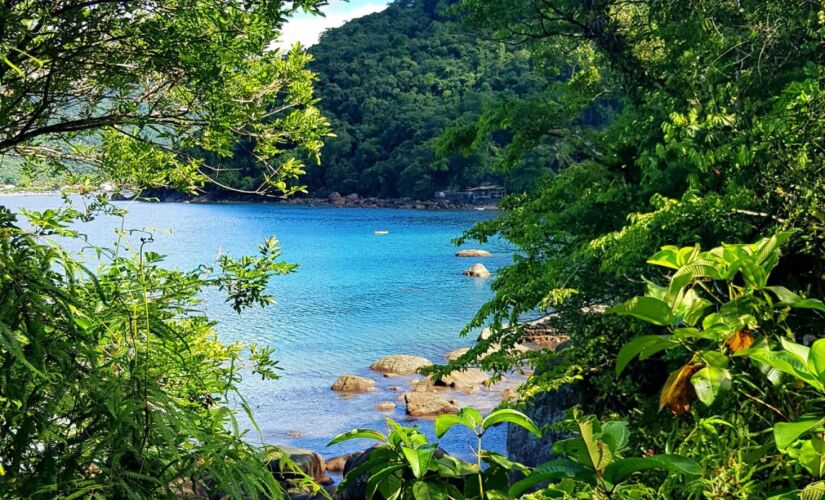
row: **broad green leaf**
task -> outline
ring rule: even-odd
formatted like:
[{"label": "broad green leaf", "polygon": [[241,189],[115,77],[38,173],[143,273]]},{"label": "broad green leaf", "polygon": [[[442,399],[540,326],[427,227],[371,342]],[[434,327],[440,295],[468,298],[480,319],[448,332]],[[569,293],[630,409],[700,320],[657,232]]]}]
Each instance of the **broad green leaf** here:
[{"label": "broad green leaf", "polygon": [[605,469],[603,477],[607,481],[612,484],[616,484],[624,480],[633,473],[645,470],[657,469],[664,470],[674,473],[690,475],[699,475],[701,472],[700,466],[694,461],[678,455],[655,455],[647,458],[637,457],[631,457],[618,460],[611,464]]},{"label": "broad green leaf", "polygon": [[756,289],[762,289],[767,283],[768,274],[761,266],[752,259],[748,258],[743,258],[740,262],[740,270],[743,279],[746,286]]},{"label": "broad green leaf", "polygon": [[682,290],[693,281],[700,278],[720,279],[720,273],[716,266],[715,262],[708,260],[699,260],[679,269],[671,278],[667,293],[667,302],[670,307],[674,306],[677,298]]},{"label": "broad green leaf", "polygon": [[780,343],[784,350],[792,354],[797,357],[799,361],[807,365],[810,353],[810,348],[806,346],[792,342],[784,338],[780,338]]},{"label": "broad green leaf", "polygon": [[720,368],[727,368],[729,361],[727,356],[718,351],[703,351],[699,353],[699,357],[708,365]]},{"label": "broad green leaf", "polygon": [[660,351],[679,344],[670,340],[670,336],[651,335],[636,337],[621,348],[616,358],[616,376],[620,375],[633,358],[640,355],[644,352],[648,357]]},{"label": "broad green leaf", "polygon": [[819,482],[812,483],[807,486],[799,492],[799,500],[821,500],[825,499],[825,481],[817,481]]},{"label": "broad green leaf", "polygon": [[812,309],[820,311],[825,313],[825,303],[817,299],[809,298],[797,301],[789,305],[793,308],[806,309]]},{"label": "broad green leaf", "polygon": [[421,479],[426,473],[429,468],[431,460],[434,454],[435,450],[431,448],[421,448],[415,449],[403,447],[402,450],[405,457],[410,466],[411,471],[416,478]]},{"label": "broad green leaf", "polygon": [[329,442],[326,446],[331,446],[346,441],[358,439],[369,439],[381,442],[387,442],[386,436],[378,431],[370,429],[356,429],[345,433],[341,434]]},{"label": "broad green leaf", "polygon": [[634,317],[653,324],[661,326],[666,326],[670,325],[673,319],[672,312],[670,306],[661,300],[650,297],[638,296],[622,304],[610,308],[607,312]]},{"label": "broad green leaf", "polygon": [[458,416],[464,419],[470,423],[472,428],[480,427],[482,420],[482,416],[480,412],[476,409],[471,407],[466,407],[459,410]]},{"label": "broad green leaf", "polygon": [[817,377],[819,381],[825,384],[825,339],[816,340],[811,347],[808,358],[808,367],[813,376]]},{"label": "broad green leaf", "polygon": [[[370,475],[366,486],[367,498],[372,499],[383,483],[391,477],[398,471],[402,470],[406,467],[402,464],[394,464],[387,466],[383,466],[377,470],[370,471]],[[397,484],[398,488],[394,488],[395,492],[399,489],[401,485],[400,481],[395,481],[387,485],[382,492],[383,496],[385,491],[389,492],[390,486],[393,483]]]},{"label": "broad green leaf", "polygon": [[519,497],[526,491],[536,485],[549,480],[560,479],[566,477],[577,477],[586,471],[581,465],[566,459],[556,459],[539,466],[535,469],[524,479],[515,483],[509,490],[508,493],[511,497]]},{"label": "broad green leaf", "polygon": [[601,433],[601,439],[606,443],[613,454],[616,454],[627,446],[629,439],[628,422],[615,420],[602,424]]},{"label": "broad green leaf", "polygon": [[676,310],[675,315],[682,318],[682,320],[686,325],[695,326],[702,317],[706,309],[711,306],[711,302],[699,296],[695,291],[691,289],[686,292],[681,300],[676,305]]},{"label": "broad green leaf", "polygon": [[413,493],[413,497],[417,500],[448,500],[448,497],[446,487],[440,483],[432,481],[416,481],[413,485],[412,491]]},{"label": "broad green leaf", "polygon": [[802,435],[818,427],[825,425],[825,417],[821,416],[805,416],[793,422],[784,422],[775,424],[773,429],[775,441],[778,448],[783,449],[788,447]]},{"label": "broad green leaf", "polygon": [[614,455],[605,443],[599,440],[597,436],[598,422],[592,417],[588,417],[577,421],[581,438],[586,448],[588,460],[593,469],[597,471],[602,471],[607,465],[613,461]]},{"label": "broad green leaf", "polygon": [[779,286],[769,286],[764,288],[774,293],[781,303],[792,304],[801,300],[800,296],[785,287]]},{"label": "broad green leaf", "polygon": [[696,392],[698,399],[703,402],[706,406],[710,406],[721,396],[729,392],[732,384],[732,380],[730,372],[726,369],[713,366],[706,366],[694,374],[690,380]]},{"label": "broad green leaf", "polygon": [[455,425],[461,425],[467,427],[475,432],[475,427],[466,419],[458,415],[449,414],[445,414],[437,417],[434,424],[435,433],[439,439]]},{"label": "broad green leaf", "polygon": [[494,464],[508,471],[514,470],[526,473],[529,471],[529,468],[517,462],[515,462],[504,456],[495,452],[485,451],[482,456],[483,461],[490,465]]},{"label": "broad green leaf", "polygon": [[746,356],[755,362],[764,364],[778,371],[799,379],[820,390],[824,390],[823,384],[808,371],[806,363],[801,361],[798,356],[785,351],[771,351],[755,348],[735,352],[734,357]]},{"label": "broad green leaf", "polygon": [[510,409],[500,409],[493,412],[484,419],[481,425],[484,430],[501,423],[508,423],[519,426],[539,437],[541,436],[541,432],[537,426],[533,423],[531,419],[524,414],[516,410]]},{"label": "broad green leaf", "polygon": [[679,269],[682,265],[679,261],[679,249],[675,246],[663,246],[660,251],[655,254],[649,259],[647,261],[648,264],[655,265],[672,269]]}]

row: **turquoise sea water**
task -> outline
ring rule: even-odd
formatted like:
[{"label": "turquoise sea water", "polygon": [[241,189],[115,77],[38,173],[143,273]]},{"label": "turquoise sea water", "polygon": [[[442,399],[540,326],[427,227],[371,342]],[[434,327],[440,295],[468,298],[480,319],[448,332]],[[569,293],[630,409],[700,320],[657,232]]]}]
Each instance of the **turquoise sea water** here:
[{"label": "turquoise sea water", "polygon": [[[310,448],[329,456],[367,447],[366,441],[324,448],[330,438],[358,426],[385,430],[385,416],[405,420],[402,393],[388,390],[391,385],[408,389],[411,377],[385,378],[369,370],[369,365],[382,356],[393,354],[417,354],[441,363],[449,350],[470,345],[475,336],[461,338],[457,333],[491,295],[489,281],[463,277],[461,272],[478,260],[493,271],[511,260],[507,250],[487,245],[494,257],[482,259],[457,258],[451,240],[478,221],[494,216],[492,211],[432,211],[311,207],[257,204],[226,204],[218,205],[137,203],[128,205],[125,227],[152,230],[155,240],[148,249],[168,256],[167,266],[190,268],[211,261],[221,252],[237,255],[254,253],[262,240],[274,234],[281,242],[284,260],[300,264],[296,273],[275,279],[272,286],[278,304],[266,309],[253,309],[239,316],[225,306],[219,296],[208,295],[203,306],[219,324],[219,334],[225,341],[242,340],[273,346],[283,371],[280,380],[264,382],[248,376],[243,387],[246,398],[252,405],[265,442]],[[376,393],[343,397],[329,390],[336,376],[350,373],[376,378],[379,389]],[[105,245],[113,243],[120,219],[102,218],[80,227],[93,243]],[[60,206],[60,199],[55,196],[0,197],[0,205],[38,210]],[[489,410],[496,402],[501,387],[471,395],[447,393],[444,397]],[[459,430],[440,443],[448,450],[467,457],[473,438]],[[498,429],[485,437],[488,448],[504,451],[504,429]],[[380,401],[396,401],[396,411],[384,414],[372,408]],[[414,422],[431,434],[432,422],[420,419]],[[388,230],[390,234],[377,237],[375,230]]]}]

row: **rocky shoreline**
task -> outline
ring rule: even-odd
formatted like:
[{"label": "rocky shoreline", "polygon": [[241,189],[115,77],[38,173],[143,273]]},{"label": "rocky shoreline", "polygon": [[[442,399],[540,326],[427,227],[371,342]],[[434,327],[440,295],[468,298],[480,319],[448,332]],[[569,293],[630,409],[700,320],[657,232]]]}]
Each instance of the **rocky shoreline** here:
[{"label": "rocky shoreline", "polygon": [[[517,388],[532,373],[528,371],[512,372],[496,383],[491,383],[490,374],[478,368],[456,370],[436,380],[418,375],[422,369],[433,365],[432,361],[420,356],[399,354],[378,358],[369,368],[372,376],[344,374],[332,382],[330,389],[341,397],[363,397],[369,394],[378,395],[382,401],[373,407],[375,411],[388,413],[403,405],[406,423],[421,419],[431,419],[443,414],[455,414],[464,406],[478,406],[480,400],[485,400],[487,408],[480,408],[486,413],[505,401],[517,399]],[[345,475],[365,460],[371,449],[325,458],[319,453],[307,449],[285,448],[286,452],[299,464],[302,470],[326,487],[328,492],[336,499],[350,499],[363,498],[363,481],[355,481],[344,491],[335,491],[335,482],[330,476]],[[525,342],[516,346],[517,350],[563,349],[568,337],[553,330],[546,323],[546,317],[520,325],[527,336]],[[313,500],[323,498],[321,494],[292,489],[289,493],[292,499]],[[447,361],[454,361],[468,352],[469,347],[453,349],[442,357]],[[492,330],[485,328],[478,337],[479,341],[489,338]],[[387,387],[377,382],[382,379],[392,379],[397,385]]]},{"label": "rocky shoreline", "polygon": [[[290,198],[269,198],[256,195],[249,195],[219,191],[212,191],[194,196],[167,190],[150,190],[141,193],[141,199],[167,203],[201,203],[205,204],[238,203],[254,203],[277,204],[307,206],[320,206],[345,208],[384,208],[430,210],[493,210],[498,208],[495,204],[482,204],[456,203],[447,199],[431,200],[415,200],[408,198],[392,198],[362,197],[356,193],[352,193],[345,196],[335,191],[326,197],[295,196]],[[120,201],[133,200],[133,194],[113,194],[113,199]]]}]

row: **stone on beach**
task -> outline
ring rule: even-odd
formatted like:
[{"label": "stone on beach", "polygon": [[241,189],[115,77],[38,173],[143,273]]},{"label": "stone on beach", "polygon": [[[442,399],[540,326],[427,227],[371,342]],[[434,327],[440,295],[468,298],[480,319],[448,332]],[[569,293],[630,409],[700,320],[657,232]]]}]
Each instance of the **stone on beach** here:
[{"label": "stone on beach", "polygon": [[464,250],[461,250],[456,253],[456,256],[461,257],[487,257],[491,256],[491,253],[485,250],[475,249],[468,249]]},{"label": "stone on beach", "polygon": [[459,410],[455,405],[441,398],[437,394],[421,392],[409,392],[404,395],[406,404],[406,413],[411,416],[416,417],[425,417],[436,416],[444,414],[457,414]]},{"label": "stone on beach", "polygon": [[343,375],[338,378],[331,387],[332,390],[340,392],[362,393],[375,391],[375,381],[367,378],[353,375]]},{"label": "stone on beach", "polygon": [[490,272],[484,265],[480,263],[475,263],[472,267],[468,269],[463,272],[464,275],[476,278],[486,278],[490,276]]},{"label": "stone on beach", "polygon": [[394,355],[381,358],[370,366],[372,370],[392,375],[408,375],[417,373],[419,369],[426,367],[431,366],[432,362],[425,358],[419,356],[403,355]]},{"label": "stone on beach", "polygon": [[386,412],[391,411],[392,411],[396,408],[396,404],[392,402],[386,401],[387,402],[382,402],[375,405],[374,408],[377,410]]}]

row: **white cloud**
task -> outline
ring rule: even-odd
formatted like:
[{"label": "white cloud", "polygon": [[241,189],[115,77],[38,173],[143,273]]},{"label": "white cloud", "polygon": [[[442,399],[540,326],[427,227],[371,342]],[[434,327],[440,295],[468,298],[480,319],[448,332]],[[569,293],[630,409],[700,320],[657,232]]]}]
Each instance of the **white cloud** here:
[{"label": "white cloud", "polygon": [[340,26],[353,19],[382,11],[388,6],[384,3],[369,3],[345,12],[337,12],[331,9],[325,12],[325,17],[317,16],[294,18],[287,23],[279,40],[272,45],[280,49],[289,49],[295,42],[299,42],[305,47],[309,47],[317,43],[321,34],[328,29]]}]

